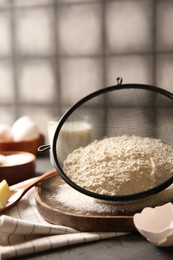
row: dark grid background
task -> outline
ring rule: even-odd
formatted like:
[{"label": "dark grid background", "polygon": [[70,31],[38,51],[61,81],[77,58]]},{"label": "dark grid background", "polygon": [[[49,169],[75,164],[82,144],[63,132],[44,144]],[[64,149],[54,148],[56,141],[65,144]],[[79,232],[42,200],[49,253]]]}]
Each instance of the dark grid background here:
[{"label": "dark grid background", "polygon": [[156,85],[173,92],[173,36],[172,32],[173,18],[173,1],[169,0],[116,0],[112,1],[106,0],[37,0],[0,0],[0,113],[1,123],[7,123],[12,124],[17,117],[27,114],[37,121],[41,129],[46,133],[47,121],[61,116],[67,108],[87,94],[105,86],[114,85],[118,76],[123,77],[125,83],[143,83]]}]

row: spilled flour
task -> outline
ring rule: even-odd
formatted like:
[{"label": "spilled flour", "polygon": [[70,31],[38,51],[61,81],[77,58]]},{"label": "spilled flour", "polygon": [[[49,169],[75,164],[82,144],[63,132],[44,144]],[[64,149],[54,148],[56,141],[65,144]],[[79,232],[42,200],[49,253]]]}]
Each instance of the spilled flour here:
[{"label": "spilled flour", "polygon": [[66,183],[61,185],[57,188],[57,192],[55,196],[54,200],[61,204],[73,210],[75,210],[87,213],[88,212],[109,213],[109,214],[120,213],[133,213],[141,210],[145,207],[151,207],[161,205],[165,204],[164,203],[172,201],[173,197],[173,185],[172,185],[163,191],[159,193],[140,199],[132,201],[116,202],[107,202],[102,200],[98,200],[91,197],[89,197],[75,190],[69,186]]},{"label": "spilled flour", "polygon": [[173,175],[173,149],[170,145],[165,144],[159,139],[145,137],[122,135],[123,136],[112,137],[97,141],[95,141],[85,147],[81,147],[75,150],[70,154],[68,156],[64,163],[64,171],[69,178],[78,185],[86,189],[100,194],[117,195],[122,195],[140,192],[148,189],[161,183]]}]

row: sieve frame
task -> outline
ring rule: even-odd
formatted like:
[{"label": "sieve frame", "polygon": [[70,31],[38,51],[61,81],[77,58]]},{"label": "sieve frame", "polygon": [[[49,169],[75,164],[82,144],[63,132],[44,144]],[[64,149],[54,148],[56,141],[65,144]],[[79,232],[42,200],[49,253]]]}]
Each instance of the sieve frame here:
[{"label": "sieve frame", "polygon": [[[56,142],[58,138],[60,131],[62,127],[65,122],[74,111],[83,104],[87,102],[89,100],[93,98],[102,94],[117,90],[126,89],[142,89],[153,92],[156,92],[160,94],[165,96],[173,101],[173,93],[159,87],[151,85],[143,84],[132,83],[126,84],[120,84],[123,82],[118,78],[117,80],[118,84],[116,85],[106,87],[93,92],[89,94],[81,99],[67,110],[60,119],[54,134],[52,145],[52,157],[54,166],[64,181],[73,188],[79,192],[96,199],[110,201],[128,201],[140,199],[157,193],[165,189],[173,183],[173,176],[171,177],[167,180],[157,186],[156,186],[145,191],[139,192],[134,194],[118,195],[99,194],[95,192],[88,190],[85,189],[78,185],[69,178],[64,172],[60,165],[57,155],[56,146]],[[49,145],[49,149],[51,148]]]}]

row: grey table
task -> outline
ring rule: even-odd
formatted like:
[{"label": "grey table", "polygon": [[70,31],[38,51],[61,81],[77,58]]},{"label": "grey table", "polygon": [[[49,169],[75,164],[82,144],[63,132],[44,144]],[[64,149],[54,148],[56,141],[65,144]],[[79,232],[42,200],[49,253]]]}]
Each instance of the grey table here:
[{"label": "grey table", "polygon": [[[108,239],[103,241],[94,242],[82,245],[78,245],[66,247],[61,249],[51,250],[37,254],[23,257],[16,259],[35,259],[39,260],[44,259],[55,260],[53,259],[70,260],[74,260],[78,259],[83,260],[91,259],[98,260],[103,260],[103,259],[107,260],[111,259],[118,260],[155,260],[153,259],[161,260],[168,259],[173,260],[173,247],[165,248],[160,248],[156,247],[150,243],[138,233],[134,233],[132,234],[120,237]],[[37,157],[36,168],[36,176],[51,169],[52,167],[50,163],[49,157],[45,155]]]}]

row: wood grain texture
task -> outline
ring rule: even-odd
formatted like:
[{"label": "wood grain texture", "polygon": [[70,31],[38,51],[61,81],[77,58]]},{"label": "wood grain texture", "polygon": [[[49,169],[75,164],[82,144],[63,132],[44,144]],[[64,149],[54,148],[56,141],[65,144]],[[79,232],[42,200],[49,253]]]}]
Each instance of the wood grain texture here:
[{"label": "wood grain texture", "polygon": [[42,217],[49,222],[54,224],[63,225],[82,231],[112,232],[129,232],[136,231],[135,227],[133,223],[133,215],[125,215],[106,213],[100,213],[96,211],[92,211],[92,212],[77,210],[73,208],[63,205],[55,198],[58,191],[58,186],[64,183],[64,182],[57,172],[57,176],[51,178],[45,181],[36,187],[35,192],[35,196],[37,208]]}]

